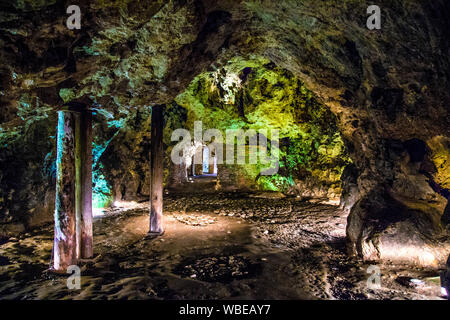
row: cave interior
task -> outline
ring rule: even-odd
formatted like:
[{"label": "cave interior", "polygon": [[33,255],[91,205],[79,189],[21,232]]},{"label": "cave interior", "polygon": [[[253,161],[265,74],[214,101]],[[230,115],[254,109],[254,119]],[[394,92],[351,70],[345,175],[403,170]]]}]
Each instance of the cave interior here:
[{"label": "cave interior", "polygon": [[[53,0],[0,2],[0,299],[412,299],[443,299],[439,273],[449,267],[450,239],[450,4],[446,1],[379,1],[384,13],[381,30],[366,29],[366,1],[221,1],[205,0],[141,1],[79,0],[83,21],[79,30],[66,27],[68,1]],[[74,265],[82,272],[80,288],[73,290],[65,283]]]}]

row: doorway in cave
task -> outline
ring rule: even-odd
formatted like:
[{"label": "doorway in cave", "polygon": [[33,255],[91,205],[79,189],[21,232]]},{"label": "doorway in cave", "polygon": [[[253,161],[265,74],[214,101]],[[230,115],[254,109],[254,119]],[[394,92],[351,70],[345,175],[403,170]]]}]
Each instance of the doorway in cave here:
[{"label": "doorway in cave", "polygon": [[199,179],[208,177],[212,178],[217,177],[218,170],[218,166],[217,157],[213,150],[211,150],[207,145],[203,145],[200,152],[197,154],[201,154],[201,162],[195,159],[196,156],[192,156],[191,163],[190,167],[186,168],[187,176],[191,179]]},{"label": "doorway in cave", "polygon": [[217,169],[218,171],[217,164],[217,158],[215,154],[216,153],[211,153],[210,149],[207,145],[203,147],[202,158],[202,164],[203,162],[202,171],[202,175],[215,176],[217,176]]}]

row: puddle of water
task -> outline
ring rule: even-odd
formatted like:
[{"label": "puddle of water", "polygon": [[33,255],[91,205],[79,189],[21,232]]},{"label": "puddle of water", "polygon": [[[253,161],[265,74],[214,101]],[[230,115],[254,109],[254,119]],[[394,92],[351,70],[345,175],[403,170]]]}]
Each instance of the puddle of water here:
[{"label": "puddle of water", "polygon": [[211,282],[229,283],[236,279],[252,278],[255,277],[261,273],[261,264],[252,262],[250,259],[236,255],[232,255],[230,256],[206,256],[194,258],[190,258],[183,261],[174,269],[174,273],[186,277],[202,281]]}]

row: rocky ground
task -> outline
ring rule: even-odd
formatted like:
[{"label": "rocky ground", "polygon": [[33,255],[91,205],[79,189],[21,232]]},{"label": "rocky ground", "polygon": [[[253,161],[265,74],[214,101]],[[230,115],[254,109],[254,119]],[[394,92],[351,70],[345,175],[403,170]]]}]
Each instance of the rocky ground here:
[{"label": "rocky ground", "polygon": [[[165,199],[165,233],[162,237],[151,240],[145,237],[148,230],[148,203],[117,203],[94,220],[95,258],[81,263],[81,290],[69,290],[66,285],[67,276],[54,275],[47,271],[50,262],[53,233],[52,226],[15,238],[3,239],[0,248],[0,299],[297,299],[439,299],[438,270],[388,263],[364,263],[346,254],[345,239],[346,216],[334,206],[315,201],[307,201],[274,195],[218,194],[187,196],[169,194]],[[367,271],[370,265],[379,266],[381,274],[381,288],[368,288],[367,281],[370,275]]]}]

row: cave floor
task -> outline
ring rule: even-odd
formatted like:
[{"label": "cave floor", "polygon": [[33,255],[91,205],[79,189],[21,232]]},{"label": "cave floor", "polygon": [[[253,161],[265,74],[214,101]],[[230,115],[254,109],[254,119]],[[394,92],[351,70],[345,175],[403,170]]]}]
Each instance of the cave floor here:
[{"label": "cave floor", "polygon": [[[210,194],[206,195],[167,195],[165,199],[164,235],[155,239],[145,238],[148,227],[148,203],[121,202],[94,220],[95,258],[81,262],[81,290],[69,290],[66,285],[68,275],[56,275],[47,271],[50,263],[53,234],[52,225],[22,236],[3,241],[0,246],[0,299],[439,299],[439,284],[430,278],[438,275],[438,270],[427,269],[390,263],[375,263],[381,270],[381,289],[367,288],[367,269],[371,264],[346,255],[345,244],[346,216],[335,206],[318,202],[304,201],[294,198],[279,198],[255,197],[248,194]],[[408,280],[412,278],[421,280],[420,285]]]}]

